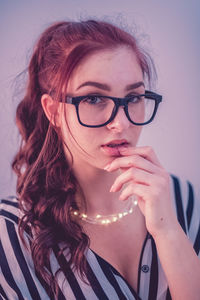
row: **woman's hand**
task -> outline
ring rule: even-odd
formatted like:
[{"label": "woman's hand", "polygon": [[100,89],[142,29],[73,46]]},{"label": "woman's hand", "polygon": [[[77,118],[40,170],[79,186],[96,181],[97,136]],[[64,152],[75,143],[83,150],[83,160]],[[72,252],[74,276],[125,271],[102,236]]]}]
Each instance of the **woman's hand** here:
[{"label": "woman's hand", "polygon": [[[168,232],[175,229],[178,224],[174,211],[170,195],[170,187],[169,185],[170,179],[169,175],[161,165],[156,156],[155,153],[151,147],[147,146],[148,147],[122,148],[124,149],[119,151],[122,156],[115,159],[108,165],[104,168],[109,172],[115,171],[121,168],[122,172],[116,179],[110,190],[112,192],[116,192],[122,190],[121,194],[119,199],[123,201],[127,199],[132,195],[136,195],[138,200],[138,205],[145,218],[147,230],[154,236]],[[123,190],[122,189],[125,183],[126,185]]]}]

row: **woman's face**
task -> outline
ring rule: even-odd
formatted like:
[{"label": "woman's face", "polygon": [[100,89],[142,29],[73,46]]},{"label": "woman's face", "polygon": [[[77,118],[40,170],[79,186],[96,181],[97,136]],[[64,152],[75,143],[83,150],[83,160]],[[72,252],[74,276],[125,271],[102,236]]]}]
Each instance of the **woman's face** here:
[{"label": "woman's face", "polygon": [[[116,116],[113,121],[105,126],[98,128],[90,128],[82,126],[78,121],[76,113],[75,106],[71,104],[59,104],[65,106],[61,114],[61,127],[63,138],[73,156],[74,164],[85,168],[91,166],[102,169],[117,156],[119,156],[119,148],[123,146],[130,147],[136,146],[141,130],[141,126],[137,126],[131,123],[126,117],[123,106],[120,107]],[[132,94],[143,94],[145,90],[142,71],[138,63],[135,53],[130,49],[126,47],[120,47],[114,50],[103,50],[96,53],[87,58],[76,68],[71,77],[68,86],[68,94],[74,97],[95,94],[106,96],[110,96],[122,98]],[[66,155],[69,155],[66,147]],[[143,114],[140,109],[139,114]]]}]

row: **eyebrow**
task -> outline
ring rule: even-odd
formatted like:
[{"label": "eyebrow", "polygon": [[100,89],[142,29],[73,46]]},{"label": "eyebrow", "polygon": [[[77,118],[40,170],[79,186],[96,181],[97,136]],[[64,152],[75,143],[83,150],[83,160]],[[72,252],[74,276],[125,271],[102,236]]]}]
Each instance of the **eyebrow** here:
[{"label": "eyebrow", "polygon": [[[77,90],[83,87],[88,86],[92,86],[97,88],[100,89],[107,91],[111,91],[111,89],[107,84],[96,82],[91,81],[87,81],[83,83],[75,90]],[[125,90],[128,91],[134,89],[135,89],[141,86],[145,86],[144,83],[145,82],[139,81],[141,82],[132,83],[134,84],[127,85]]]}]

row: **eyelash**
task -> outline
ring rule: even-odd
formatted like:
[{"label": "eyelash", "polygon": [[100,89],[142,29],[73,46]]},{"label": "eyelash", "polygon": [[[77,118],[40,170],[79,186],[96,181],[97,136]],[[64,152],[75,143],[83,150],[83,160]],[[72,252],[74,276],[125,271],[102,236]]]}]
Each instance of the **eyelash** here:
[{"label": "eyelash", "polygon": [[[101,96],[101,97],[104,96],[109,96],[104,94],[98,93],[88,93],[87,96],[98,96],[96,97]],[[137,96],[145,93],[130,93],[126,95],[125,94],[124,98],[132,96]]]}]

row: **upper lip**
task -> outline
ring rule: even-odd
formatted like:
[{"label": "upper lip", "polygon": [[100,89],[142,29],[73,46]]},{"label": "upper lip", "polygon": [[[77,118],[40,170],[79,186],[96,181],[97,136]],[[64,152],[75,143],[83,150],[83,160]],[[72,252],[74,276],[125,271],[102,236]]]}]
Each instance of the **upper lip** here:
[{"label": "upper lip", "polygon": [[122,139],[118,140],[112,140],[108,142],[107,143],[102,145],[102,146],[111,145],[117,144],[115,145],[120,144],[128,144],[128,141],[125,139]]}]

